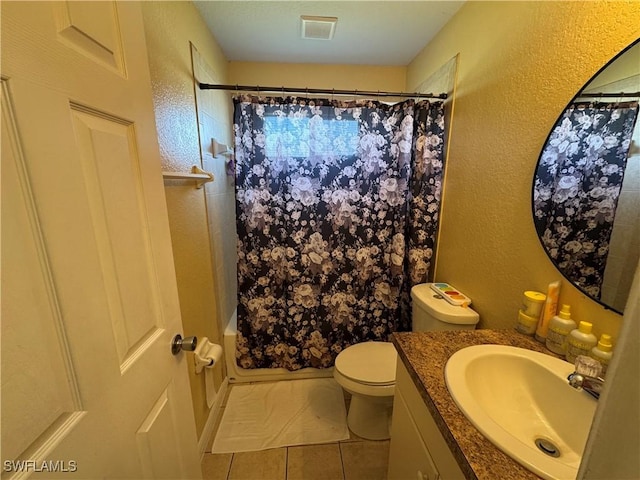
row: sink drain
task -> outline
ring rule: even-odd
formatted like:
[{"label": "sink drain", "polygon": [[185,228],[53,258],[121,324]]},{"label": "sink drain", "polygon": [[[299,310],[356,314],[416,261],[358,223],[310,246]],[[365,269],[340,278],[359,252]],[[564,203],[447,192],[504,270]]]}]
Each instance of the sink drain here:
[{"label": "sink drain", "polygon": [[536,445],[540,451],[547,455],[555,458],[560,457],[560,451],[558,447],[550,441],[546,439],[542,438],[538,438],[534,441]]}]

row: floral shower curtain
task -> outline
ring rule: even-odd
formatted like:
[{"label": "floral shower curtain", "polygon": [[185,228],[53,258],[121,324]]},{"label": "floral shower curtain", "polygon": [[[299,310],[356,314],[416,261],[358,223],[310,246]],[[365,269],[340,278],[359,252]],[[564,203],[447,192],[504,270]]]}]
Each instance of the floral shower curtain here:
[{"label": "floral shower curtain", "polygon": [[241,368],[285,368],[293,371],[304,367],[329,368],[339,352],[351,344],[369,340],[387,340],[390,332],[410,329],[409,292],[412,285],[426,281],[430,273],[439,211],[444,149],[444,104],[408,101],[392,105],[369,101],[344,102],[293,98],[264,98],[244,96],[235,98],[236,198],[238,245],[238,330],[236,356]]},{"label": "floral shower curtain", "polygon": [[633,131],[638,113],[638,102],[628,102],[623,104],[599,103],[577,103],[570,106],[564,113],[551,134],[541,156],[533,192],[534,216],[535,226],[545,248],[560,270],[569,278],[579,278],[578,286],[595,298],[600,298],[601,289],[616,209],[624,174]]}]

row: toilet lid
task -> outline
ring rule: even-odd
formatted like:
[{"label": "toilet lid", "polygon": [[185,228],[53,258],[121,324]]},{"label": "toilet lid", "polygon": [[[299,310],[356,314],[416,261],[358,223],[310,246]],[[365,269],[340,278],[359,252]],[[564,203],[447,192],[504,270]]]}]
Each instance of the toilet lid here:
[{"label": "toilet lid", "polygon": [[337,356],[335,363],[335,367],[340,374],[354,381],[365,384],[374,385],[386,385],[395,383],[396,367],[396,351],[392,343],[371,341],[357,344],[348,347]]}]

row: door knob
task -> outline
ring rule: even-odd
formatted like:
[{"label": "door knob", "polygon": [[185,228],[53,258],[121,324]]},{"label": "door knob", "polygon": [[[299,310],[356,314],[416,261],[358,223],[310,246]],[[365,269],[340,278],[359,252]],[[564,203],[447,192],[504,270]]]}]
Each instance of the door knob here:
[{"label": "door knob", "polygon": [[194,351],[197,345],[197,337],[193,336],[182,338],[181,334],[176,334],[172,341],[171,346],[171,353],[174,355],[178,355],[182,351]]}]

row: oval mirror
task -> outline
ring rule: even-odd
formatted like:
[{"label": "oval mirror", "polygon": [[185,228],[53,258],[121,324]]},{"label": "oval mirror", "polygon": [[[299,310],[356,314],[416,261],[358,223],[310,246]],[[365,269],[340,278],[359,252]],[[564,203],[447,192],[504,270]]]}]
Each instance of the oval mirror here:
[{"label": "oval mirror", "polygon": [[572,100],[561,114],[543,146],[533,181],[532,203],[535,228],[544,249],[558,270],[581,291],[607,308],[622,314],[630,289],[634,272],[640,258],[640,124],[637,120],[640,95],[640,39],[623,51],[598,72]]}]

